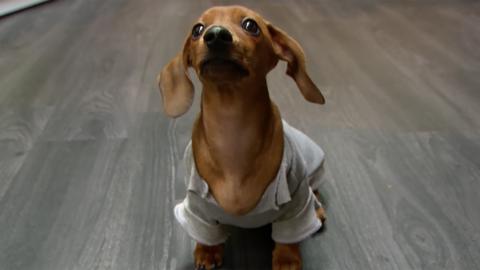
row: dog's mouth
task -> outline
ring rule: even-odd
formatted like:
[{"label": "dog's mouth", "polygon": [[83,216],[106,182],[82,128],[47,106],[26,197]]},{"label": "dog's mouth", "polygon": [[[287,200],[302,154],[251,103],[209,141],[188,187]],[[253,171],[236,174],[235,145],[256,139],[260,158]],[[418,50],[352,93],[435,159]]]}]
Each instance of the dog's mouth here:
[{"label": "dog's mouth", "polygon": [[202,76],[215,77],[221,76],[234,77],[244,77],[249,75],[248,69],[242,64],[238,61],[232,58],[226,57],[214,56],[216,57],[206,57],[200,64],[200,71]]}]

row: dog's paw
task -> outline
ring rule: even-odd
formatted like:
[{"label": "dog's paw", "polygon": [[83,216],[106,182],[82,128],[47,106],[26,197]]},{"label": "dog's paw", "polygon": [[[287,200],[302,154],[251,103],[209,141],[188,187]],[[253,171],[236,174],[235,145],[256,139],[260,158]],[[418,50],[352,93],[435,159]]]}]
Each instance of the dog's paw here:
[{"label": "dog's paw", "polygon": [[[326,214],[325,208],[322,206],[320,206],[317,210],[316,208],[316,213],[317,217],[322,223],[323,225],[325,222],[327,217]],[[320,193],[318,190],[313,191],[313,192],[318,201],[321,202],[322,200]]]},{"label": "dog's paw", "polygon": [[323,208],[325,207],[318,207],[320,208],[316,209],[316,214],[318,218],[322,223],[323,225],[326,221],[326,217],[327,218],[325,209]]},{"label": "dog's paw", "polygon": [[197,243],[194,251],[195,267],[198,270],[210,270],[221,266],[223,262],[224,245],[222,244],[214,246],[208,246],[198,243]]},{"label": "dog's paw", "polygon": [[276,243],[273,251],[272,262],[272,270],[300,270],[302,266],[302,263],[300,251],[298,244],[282,244]]}]

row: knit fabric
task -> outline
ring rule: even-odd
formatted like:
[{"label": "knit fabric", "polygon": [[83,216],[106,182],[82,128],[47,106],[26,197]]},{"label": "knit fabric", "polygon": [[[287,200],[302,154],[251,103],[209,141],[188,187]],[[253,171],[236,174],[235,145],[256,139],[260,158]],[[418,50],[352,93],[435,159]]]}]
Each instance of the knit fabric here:
[{"label": "knit fabric", "polygon": [[245,215],[239,216],[230,215],[221,208],[209,191],[209,187],[205,180],[200,177],[195,166],[190,142],[186,148],[184,158],[186,165],[186,176],[187,194],[185,199],[174,207],[175,217],[180,224],[193,239],[200,243],[207,245],[215,245],[225,242],[228,237],[226,225],[231,225],[244,228],[258,227],[272,223],[272,239],[278,243],[296,243],[301,241],[313,234],[322,226],[321,221],[317,218],[315,210],[322,205],[313,193],[319,187],[323,170],[324,152],[320,147],[303,133],[283,121],[284,139],[284,149],[282,161],[276,177],[269,185],[255,208]]}]

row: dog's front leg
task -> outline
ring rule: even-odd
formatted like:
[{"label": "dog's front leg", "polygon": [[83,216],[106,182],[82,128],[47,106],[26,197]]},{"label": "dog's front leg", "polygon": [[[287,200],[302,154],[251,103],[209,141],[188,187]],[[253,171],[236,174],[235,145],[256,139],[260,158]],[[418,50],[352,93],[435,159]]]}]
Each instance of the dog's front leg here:
[{"label": "dog's front leg", "polygon": [[194,252],[195,265],[196,269],[203,269],[210,270],[222,266],[223,260],[224,244],[221,244],[213,246],[208,246],[197,242]]},{"label": "dog's front leg", "polygon": [[275,243],[275,247],[273,251],[272,266],[272,270],[297,270],[301,269],[302,265],[302,261],[299,246],[299,244],[287,244]]}]

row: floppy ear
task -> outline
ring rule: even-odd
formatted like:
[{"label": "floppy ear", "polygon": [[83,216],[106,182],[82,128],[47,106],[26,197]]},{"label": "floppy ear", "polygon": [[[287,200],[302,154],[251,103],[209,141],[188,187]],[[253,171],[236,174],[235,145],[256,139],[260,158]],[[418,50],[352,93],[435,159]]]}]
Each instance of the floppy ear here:
[{"label": "floppy ear", "polygon": [[326,103],[324,97],[308,75],[306,71],[304,52],[300,45],[292,38],[282,30],[268,23],[267,27],[272,40],[272,45],[275,53],[278,58],[287,62],[287,69],[286,73],[294,79],[298,87],[306,100],[315,103],[322,104]]},{"label": "floppy ear", "polygon": [[187,38],[183,48],[163,69],[157,78],[163,102],[164,109],[167,115],[171,117],[177,117],[183,115],[190,107],[192,103],[194,95],[194,88],[192,83],[187,74],[187,69],[190,64],[187,49],[191,38]]}]

